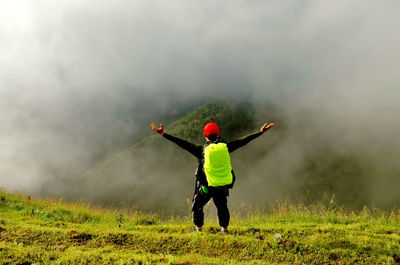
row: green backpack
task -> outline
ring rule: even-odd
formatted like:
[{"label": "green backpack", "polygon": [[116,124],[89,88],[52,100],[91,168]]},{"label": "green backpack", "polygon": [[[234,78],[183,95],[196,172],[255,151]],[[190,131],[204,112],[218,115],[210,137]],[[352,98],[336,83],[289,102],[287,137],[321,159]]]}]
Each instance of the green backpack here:
[{"label": "green backpack", "polygon": [[232,185],[234,180],[230,158],[229,152],[226,143],[221,142],[217,143],[211,143],[204,147],[204,163],[203,167],[209,187],[218,187]]}]

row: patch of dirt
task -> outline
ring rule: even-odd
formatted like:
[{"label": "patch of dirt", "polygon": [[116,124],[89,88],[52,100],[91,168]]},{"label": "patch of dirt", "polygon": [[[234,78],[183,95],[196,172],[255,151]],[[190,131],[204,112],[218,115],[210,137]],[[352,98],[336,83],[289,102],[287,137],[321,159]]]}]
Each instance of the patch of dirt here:
[{"label": "patch of dirt", "polygon": [[400,264],[400,254],[395,254],[394,253],[393,258],[396,263],[396,264]]},{"label": "patch of dirt", "polygon": [[92,235],[88,233],[82,232],[84,233],[78,233],[74,231],[72,231],[71,234],[71,239],[77,242],[81,243],[85,243],[89,240],[93,239],[93,235]]}]

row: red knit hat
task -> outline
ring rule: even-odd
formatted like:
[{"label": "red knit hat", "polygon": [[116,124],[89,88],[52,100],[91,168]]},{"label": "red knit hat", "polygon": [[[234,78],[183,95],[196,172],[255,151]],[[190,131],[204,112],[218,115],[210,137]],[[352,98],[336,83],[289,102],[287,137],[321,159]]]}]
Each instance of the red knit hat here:
[{"label": "red knit hat", "polygon": [[204,126],[204,133],[203,133],[205,137],[208,137],[210,135],[220,135],[220,131],[219,126],[215,123],[209,123]]}]

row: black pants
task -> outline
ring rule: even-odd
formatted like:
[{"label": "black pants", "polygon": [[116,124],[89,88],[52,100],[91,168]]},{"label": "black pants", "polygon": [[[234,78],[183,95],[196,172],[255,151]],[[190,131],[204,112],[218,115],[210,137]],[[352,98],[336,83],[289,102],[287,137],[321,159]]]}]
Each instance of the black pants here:
[{"label": "black pants", "polygon": [[210,187],[208,193],[204,194],[201,189],[198,189],[194,196],[192,206],[193,221],[196,226],[201,227],[204,225],[204,215],[203,208],[208,201],[212,198],[216,207],[219,220],[219,225],[222,227],[227,227],[229,224],[230,216],[227,204],[228,188],[214,188]]}]

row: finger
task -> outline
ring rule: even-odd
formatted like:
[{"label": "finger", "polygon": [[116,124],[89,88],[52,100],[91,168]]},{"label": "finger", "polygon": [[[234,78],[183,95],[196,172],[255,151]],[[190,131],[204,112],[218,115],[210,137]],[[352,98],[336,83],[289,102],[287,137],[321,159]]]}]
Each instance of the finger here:
[{"label": "finger", "polygon": [[157,127],[155,123],[151,123],[150,127],[151,127],[152,130],[157,130]]},{"label": "finger", "polygon": [[160,125],[160,129],[163,129],[164,128],[162,122]]},{"label": "finger", "polygon": [[265,123],[261,128],[262,131],[264,131],[267,125],[267,123]]}]

